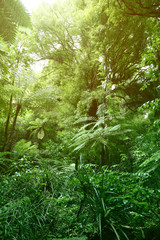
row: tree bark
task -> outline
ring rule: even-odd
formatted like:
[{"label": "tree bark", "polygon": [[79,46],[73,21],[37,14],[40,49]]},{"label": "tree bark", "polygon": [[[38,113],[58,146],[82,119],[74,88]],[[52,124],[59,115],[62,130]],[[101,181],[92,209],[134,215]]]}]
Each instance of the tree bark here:
[{"label": "tree bark", "polygon": [[5,126],[4,139],[4,143],[2,148],[2,152],[6,151],[5,150],[6,144],[7,146],[8,135],[8,131],[10,120],[11,115],[12,111],[12,102],[13,96],[11,95],[10,99],[9,110],[6,122]]},{"label": "tree bark", "polygon": [[18,115],[21,109],[21,104],[17,104],[16,113],[15,114],[13,123],[10,135],[10,139],[9,144],[8,151],[11,151],[12,145],[12,141],[14,136],[15,128],[17,120]]},{"label": "tree bark", "polygon": [[102,166],[106,165],[106,157],[105,146],[102,142],[101,156],[101,164]]},{"label": "tree bark", "polygon": [[76,158],[75,163],[75,170],[78,171],[78,158]]}]

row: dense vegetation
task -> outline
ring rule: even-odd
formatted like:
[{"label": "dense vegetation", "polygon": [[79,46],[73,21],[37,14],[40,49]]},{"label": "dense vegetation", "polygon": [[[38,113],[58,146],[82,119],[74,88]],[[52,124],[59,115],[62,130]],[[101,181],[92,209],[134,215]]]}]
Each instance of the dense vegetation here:
[{"label": "dense vegetation", "polygon": [[30,17],[20,1],[0,0],[0,161],[0,240],[51,240],[55,239],[92,240],[143,240],[160,240],[160,103],[160,5],[158,0],[69,0],[51,4],[43,3]]}]

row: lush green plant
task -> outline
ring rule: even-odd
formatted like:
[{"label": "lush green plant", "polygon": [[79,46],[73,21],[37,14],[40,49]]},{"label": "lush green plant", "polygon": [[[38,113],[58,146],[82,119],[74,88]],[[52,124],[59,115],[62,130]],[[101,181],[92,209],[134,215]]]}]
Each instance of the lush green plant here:
[{"label": "lush green plant", "polygon": [[29,14],[27,13],[25,8],[20,0],[17,1],[13,0],[14,1],[9,0],[5,1],[6,0],[2,0],[0,4],[0,12],[1,16],[0,23],[1,27],[0,32],[0,36],[2,36],[6,41],[11,42],[12,42],[16,34],[17,26],[17,25],[27,27],[31,25],[30,18]]},{"label": "lush green plant", "polygon": [[[96,170],[95,166],[88,165],[86,166],[81,166],[78,173],[78,178],[81,184],[81,188],[83,193],[83,198],[81,203],[80,219],[84,219],[85,224],[90,223],[95,224],[99,230],[100,239],[105,239],[109,236],[109,239],[142,239],[144,235],[146,237],[152,224],[158,230],[159,219],[159,207],[156,205],[160,194],[159,190],[156,190],[144,187],[144,185],[149,175],[143,173],[135,174],[122,173],[110,171],[104,168],[100,171]],[[158,236],[155,230],[153,238],[158,239]],[[151,211],[153,215],[151,216]]]},{"label": "lush green plant", "polygon": [[43,148],[41,149],[40,153],[41,159],[41,163],[44,168],[46,168],[50,166],[58,171],[65,171],[68,169],[72,170],[75,166],[75,160],[77,156],[76,154],[71,153],[70,147],[71,141],[71,139],[73,135],[73,133],[69,131],[65,131],[61,133],[60,133],[54,141],[52,140],[51,139],[47,141],[42,143]]},{"label": "lush green plant", "polygon": [[5,177],[0,181],[1,189],[1,202],[0,200],[1,210],[0,214],[1,222],[0,231],[1,239],[14,239],[12,238],[19,239],[44,239],[46,228],[47,230],[47,224],[44,228],[45,214],[42,209],[41,198],[40,194],[41,190],[40,184],[38,188],[35,185],[35,180],[33,180],[33,175],[28,175],[30,174],[25,175],[19,172],[11,177]]},{"label": "lush green plant", "polygon": [[73,237],[88,236],[90,240],[95,237],[105,240],[107,236],[110,239],[133,239],[140,240],[144,236],[147,238],[152,232],[152,239],[158,240],[159,220],[159,203],[160,191],[157,189],[153,189],[148,186],[149,175],[143,173],[135,174],[123,173],[107,170],[104,166],[101,170],[95,165],[81,165],[77,173],[71,170],[61,172],[51,169],[41,171],[38,167],[30,169],[24,172],[20,171],[11,176],[3,176],[0,180],[0,220],[1,218],[0,233],[2,239],[13,239],[13,236],[18,239],[50,239],[68,237]]},{"label": "lush green plant", "polygon": [[134,142],[134,146],[132,146],[130,153],[133,159],[133,164],[135,173],[136,172],[143,172],[150,173],[151,178],[150,180],[150,184],[156,188],[157,188],[160,182],[159,175],[160,168],[159,157],[160,159],[159,150],[160,145],[159,136],[160,135],[159,128],[159,120],[155,120],[152,122],[153,115],[151,113],[148,117],[149,124],[147,124],[148,128],[148,130],[145,126],[145,131],[140,134],[136,138]]},{"label": "lush green plant", "polygon": [[36,158],[34,159],[36,159],[39,153],[39,151],[37,145],[32,144],[31,141],[27,141],[23,139],[16,143],[15,147],[14,145],[13,153],[13,157],[18,159],[24,156],[26,156],[30,159]]},{"label": "lush green plant", "polygon": [[10,158],[12,158],[12,164],[9,169],[10,173],[13,172],[17,171],[18,172],[24,170],[22,171],[27,171],[33,167],[37,165],[38,167],[39,163],[39,153],[38,146],[34,144],[31,143],[31,141],[27,141],[23,139],[16,143],[16,144],[11,154]]},{"label": "lush green plant", "polygon": [[50,233],[56,237],[63,233],[55,232],[56,210],[56,200],[59,194],[59,191],[63,185],[64,182],[62,177],[54,177],[55,172],[49,173],[43,171],[37,168],[25,172],[18,172],[13,175],[9,177],[2,177],[0,183],[1,187],[0,208],[1,206],[0,216],[1,222],[0,231],[1,239],[13,239],[13,237],[16,239],[46,239]]},{"label": "lush green plant", "polygon": [[[75,237],[71,238],[61,238],[61,240],[87,240],[89,238],[85,237],[78,237],[74,238]],[[51,240],[59,240],[59,238],[54,238]]]},{"label": "lush green plant", "polygon": [[[106,164],[109,165],[107,166],[112,165],[114,160],[110,159],[110,152],[114,151],[117,147],[117,143],[122,141],[125,145],[125,141],[129,140],[129,135],[132,131],[131,126],[128,124],[116,124],[112,126],[108,125],[108,118],[104,116],[100,116],[98,119],[88,118],[82,119],[82,121],[89,122],[81,127],[78,132],[74,137],[73,139],[73,143],[71,146],[74,150],[72,151],[79,152],[82,158],[83,154],[90,164],[92,162],[98,164],[102,166]],[[80,122],[80,119],[79,121],[76,122]],[[121,148],[121,146],[118,147]],[[85,159],[84,162],[86,162]]]},{"label": "lush green plant", "polygon": [[32,170],[20,171],[9,177],[5,176],[1,177],[0,182],[0,209],[1,207],[0,216],[1,221],[0,230],[0,235],[2,239],[13,239],[13,237],[17,239],[50,239],[62,237],[75,237],[84,235],[75,227],[77,226],[76,219],[76,214],[78,210],[79,197],[79,193],[74,190],[73,180],[72,182],[73,171],[68,171],[65,173],[59,173],[54,170],[40,170],[37,166],[34,170],[32,166]]},{"label": "lush green plant", "polygon": [[7,173],[12,174],[16,171],[18,172],[24,170],[22,171],[26,171],[37,165],[38,167],[39,163],[39,151],[37,145],[31,143],[31,141],[27,141],[23,139],[16,143],[12,152],[1,152],[0,155],[0,167],[1,171],[3,174]]},{"label": "lush green plant", "polygon": [[[0,139],[0,205],[0,240],[48,240],[69,238],[80,240],[88,238],[92,240],[143,240],[160,240],[160,208],[159,204],[160,192],[159,186],[160,180],[160,149],[160,132],[159,111],[160,107],[159,92],[160,53],[159,48],[160,42],[159,19],[146,17],[157,17],[159,10],[158,0],[146,1],[146,5],[141,1],[128,1],[68,0],[61,4],[55,3],[51,5],[45,3],[32,15],[33,27],[29,34],[21,28],[16,37],[14,44],[10,44],[16,33],[17,25],[26,26],[29,22],[28,15],[19,0],[0,0],[0,26],[0,36]],[[37,61],[45,60],[42,72],[34,72],[32,56]],[[2,39],[8,40],[6,44]],[[81,120],[85,115],[85,121]],[[78,119],[77,124],[73,123]]]},{"label": "lush green plant", "polygon": [[8,167],[12,164],[12,160],[8,157],[12,154],[9,152],[0,152],[0,171],[3,175],[4,174],[8,171]]}]

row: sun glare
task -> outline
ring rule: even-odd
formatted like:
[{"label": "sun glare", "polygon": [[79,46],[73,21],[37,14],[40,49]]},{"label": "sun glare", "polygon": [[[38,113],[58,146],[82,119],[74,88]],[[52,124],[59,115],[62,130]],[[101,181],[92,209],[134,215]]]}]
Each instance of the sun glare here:
[{"label": "sun glare", "polygon": [[29,12],[31,13],[32,11],[36,10],[37,7],[43,2],[52,3],[56,2],[60,2],[60,0],[21,0],[21,1],[28,11]]}]

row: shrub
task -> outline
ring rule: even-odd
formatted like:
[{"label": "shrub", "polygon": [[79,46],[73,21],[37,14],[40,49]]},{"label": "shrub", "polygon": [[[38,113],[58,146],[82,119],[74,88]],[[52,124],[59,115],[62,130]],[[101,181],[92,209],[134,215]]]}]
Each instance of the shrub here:
[{"label": "shrub", "polygon": [[81,202],[79,217],[86,224],[94,224],[98,228],[100,239],[137,239],[141,239],[145,236],[147,239],[148,230],[152,225],[156,230],[153,234],[153,238],[158,240],[159,236],[156,239],[156,233],[159,229],[160,224],[159,205],[157,205],[160,194],[160,190],[151,189],[146,186],[145,185],[150,175],[142,173],[137,174],[123,173],[108,170],[105,168],[99,171],[92,165],[88,165],[86,166],[81,166],[78,173],[78,178],[81,184],[81,190],[83,194],[83,198]]}]

